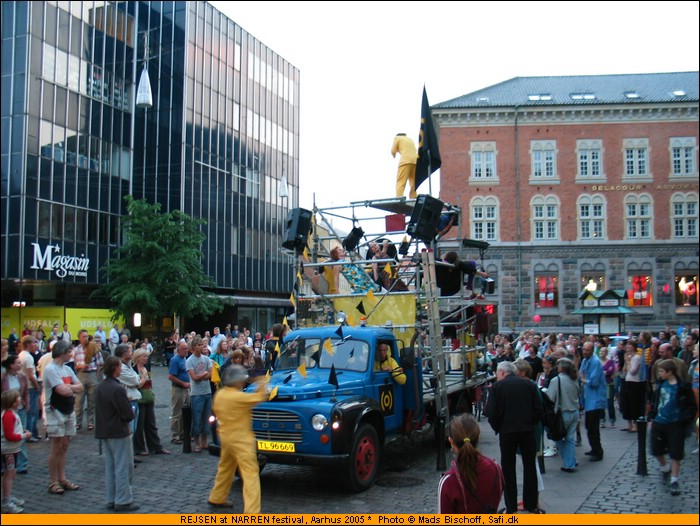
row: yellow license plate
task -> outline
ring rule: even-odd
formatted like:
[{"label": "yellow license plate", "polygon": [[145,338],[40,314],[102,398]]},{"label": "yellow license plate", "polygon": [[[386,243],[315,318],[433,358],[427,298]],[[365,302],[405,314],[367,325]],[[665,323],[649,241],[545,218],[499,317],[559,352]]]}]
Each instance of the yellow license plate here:
[{"label": "yellow license plate", "polygon": [[278,442],[258,440],[257,445],[258,450],[262,451],[279,452],[295,452],[295,444],[287,442]]}]

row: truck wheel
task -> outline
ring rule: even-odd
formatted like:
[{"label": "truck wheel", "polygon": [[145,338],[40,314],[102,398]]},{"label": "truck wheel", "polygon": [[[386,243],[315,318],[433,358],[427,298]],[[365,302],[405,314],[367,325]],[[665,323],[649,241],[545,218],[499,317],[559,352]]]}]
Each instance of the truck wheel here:
[{"label": "truck wheel", "polygon": [[361,492],[367,490],[373,483],[378,470],[381,455],[377,432],[370,424],[362,424],[359,428],[354,440],[350,455],[346,478],[346,485],[352,492]]}]

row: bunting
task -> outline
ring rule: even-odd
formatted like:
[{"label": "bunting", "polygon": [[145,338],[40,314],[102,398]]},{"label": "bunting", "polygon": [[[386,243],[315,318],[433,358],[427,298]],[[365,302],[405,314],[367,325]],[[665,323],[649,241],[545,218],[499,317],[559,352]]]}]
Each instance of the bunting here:
[{"label": "bunting", "polygon": [[361,314],[366,315],[366,312],[362,301],[360,301],[356,307],[356,311],[357,309]]},{"label": "bunting", "polygon": [[268,400],[272,400],[277,396],[278,390],[278,386],[275,386],[270,393],[268,397]]},{"label": "bunting", "polygon": [[324,345],[323,345],[326,350],[330,355],[334,355],[334,351],[332,347],[332,343],[330,338],[328,338],[324,343]]},{"label": "bunting", "polygon": [[339,388],[339,384],[337,378],[336,370],[335,369],[334,364],[332,364],[328,380],[328,383],[335,386],[336,390],[337,389]]},{"label": "bunting", "polygon": [[297,372],[305,379],[307,375],[306,370],[306,365],[307,364],[303,363],[297,368]]},{"label": "bunting", "polygon": [[342,326],[341,324],[335,332],[342,340],[343,337]]}]

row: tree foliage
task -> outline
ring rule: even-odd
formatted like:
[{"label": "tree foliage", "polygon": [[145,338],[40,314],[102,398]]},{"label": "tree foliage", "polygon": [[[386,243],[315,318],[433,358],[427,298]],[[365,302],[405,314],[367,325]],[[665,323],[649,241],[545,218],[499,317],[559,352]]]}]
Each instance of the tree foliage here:
[{"label": "tree foliage", "polygon": [[213,279],[204,274],[201,261],[201,247],[205,237],[199,227],[206,222],[194,219],[178,210],[167,213],[160,213],[160,204],[149,204],[144,200],[136,200],[131,195],[125,196],[127,215],[122,220],[123,245],[117,250],[117,257],[109,259],[102,270],[107,281],[94,292],[92,296],[104,296],[108,299],[111,309],[128,321],[136,311],[145,316],[159,320],[163,317],[175,314],[186,317],[197,315],[209,316],[223,309],[223,301],[202,288],[215,286]]}]

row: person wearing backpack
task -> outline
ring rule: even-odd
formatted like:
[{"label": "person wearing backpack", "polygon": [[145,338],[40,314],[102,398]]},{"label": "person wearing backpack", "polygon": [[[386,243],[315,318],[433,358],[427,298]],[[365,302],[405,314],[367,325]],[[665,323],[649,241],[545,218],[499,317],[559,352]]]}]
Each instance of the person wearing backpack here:
[{"label": "person wearing backpack", "polygon": [[447,473],[442,476],[438,486],[438,513],[454,514],[475,513],[495,513],[503,493],[504,485],[502,470],[495,460],[486,457],[477,449],[480,435],[480,427],[474,416],[464,412],[452,419],[448,437],[452,452],[456,457]]},{"label": "person wearing backpack", "polygon": [[577,369],[574,363],[568,358],[560,358],[557,362],[558,375],[551,381],[547,393],[555,406],[555,411],[561,408],[563,421],[566,428],[566,435],[563,439],[556,441],[558,450],[561,454],[562,463],[561,470],[568,473],[574,473],[578,464],[575,457],[576,430],[579,420],[579,410],[580,388]]}]

